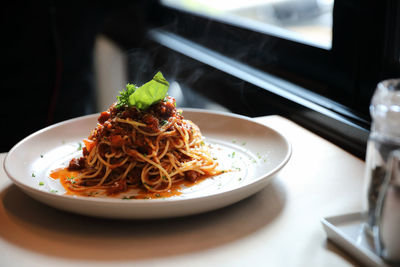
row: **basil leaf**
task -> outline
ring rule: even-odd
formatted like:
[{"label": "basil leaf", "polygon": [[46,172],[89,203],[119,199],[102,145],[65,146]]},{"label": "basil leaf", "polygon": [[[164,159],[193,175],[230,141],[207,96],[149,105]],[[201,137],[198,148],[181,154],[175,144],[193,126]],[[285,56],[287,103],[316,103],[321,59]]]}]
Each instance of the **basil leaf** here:
[{"label": "basil leaf", "polygon": [[136,106],[138,109],[145,110],[152,105],[164,99],[169,88],[169,84],[167,80],[163,76],[161,72],[158,72],[153,78],[153,79],[145,84],[138,88],[129,96],[128,101],[129,106]]}]

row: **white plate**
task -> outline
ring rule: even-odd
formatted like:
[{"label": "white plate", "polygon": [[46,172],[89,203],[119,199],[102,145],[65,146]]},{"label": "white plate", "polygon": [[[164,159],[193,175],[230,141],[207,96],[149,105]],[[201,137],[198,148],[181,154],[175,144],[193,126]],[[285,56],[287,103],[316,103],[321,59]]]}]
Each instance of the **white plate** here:
[{"label": "white plate", "polygon": [[127,200],[111,197],[83,197],[64,195],[65,190],[58,181],[49,177],[50,171],[56,168],[67,164],[70,159],[81,154],[81,141],[88,136],[91,130],[96,126],[98,114],[86,116],[70,120],[50,126],[27,137],[13,147],[7,155],[4,162],[4,169],[13,182],[29,195],[37,200],[49,205],[60,209],[87,215],[112,218],[161,218],[188,215],[212,210],[223,207],[241,200],[259,191],[266,186],[277,173],[289,160],[291,153],[291,147],[288,141],[278,132],[247,117],[232,114],[192,109],[184,109],[184,117],[191,120],[199,126],[206,142],[210,143],[218,155],[218,160],[223,167],[228,167],[238,170],[207,179],[194,186],[182,189],[182,195],[158,199],[133,199]]}]

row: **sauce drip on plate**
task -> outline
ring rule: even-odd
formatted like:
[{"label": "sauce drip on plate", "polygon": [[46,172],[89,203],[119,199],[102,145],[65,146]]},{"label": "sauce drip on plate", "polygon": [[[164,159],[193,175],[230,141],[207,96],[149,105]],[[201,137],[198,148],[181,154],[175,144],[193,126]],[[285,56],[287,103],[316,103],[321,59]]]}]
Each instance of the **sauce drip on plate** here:
[{"label": "sauce drip on plate", "polygon": [[113,193],[113,192],[106,189],[88,189],[84,190],[74,189],[74,178],[79,175],[79,170],[70,170],[67,168],[59,168],[54,170],[50,173],[50,177],[57,180],[58,179],[66,191],[65,195],[70,195],[92,197],[104,197],[104,196],[116,198],[129,199],[151,199],[164,198],[181,195],[182,186],[189,187],[195,185],[209,177],[205,176],[198,179],[194,182],[183,179],[182,181],[175,184],[167,191],[158,193],[150,192],[144,188],[135,188],[135,191],[129,190],[126,192]]}]

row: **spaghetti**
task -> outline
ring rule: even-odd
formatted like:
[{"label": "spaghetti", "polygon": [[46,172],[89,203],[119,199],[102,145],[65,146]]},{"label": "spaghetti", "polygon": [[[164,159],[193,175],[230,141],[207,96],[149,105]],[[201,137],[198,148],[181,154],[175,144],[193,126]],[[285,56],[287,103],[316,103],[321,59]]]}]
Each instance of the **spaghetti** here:
[{"label": "spaghetti", "polygon": [[67,170],[77,173],[74,177],[66,177],[65,182],[69,190],[84,195],[89,191],[102,190],[109,195],[124,192],[131,188],[140,189],[155,193],[168,192],[175,185],[187,181],[194,183],[199,179],[216,175],[222,172],[217,170],[217,162],[213,159],[198,127],[192,122],[183,118],[181,111],[176,109],[174,98],[167,96],[161,101],[151,106],[144,111],[134,107],[125,106],[119,107],[114,103],[108,110],[101,113],[99,117],[97,126],[84,141],[83,157],[71,159]]}]

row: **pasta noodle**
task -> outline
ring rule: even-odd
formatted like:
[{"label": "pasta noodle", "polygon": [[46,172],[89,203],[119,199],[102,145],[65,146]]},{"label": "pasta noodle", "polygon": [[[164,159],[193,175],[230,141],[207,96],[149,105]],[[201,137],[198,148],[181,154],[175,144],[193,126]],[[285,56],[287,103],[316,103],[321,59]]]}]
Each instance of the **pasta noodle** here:
[{"label": "pasta noodle", "polygon": [[222,173],[217,168],[218,163],[212,157],[199,129],[193,122],[184,119],[180,111],[175,108],[175,99],[169,96],[162,101],[153,105],[145,111],[140,110],[134,107],[116,107],[115,103],[106,111],[101,113],[98,119],[98,125],[84,141],[83,154],[82,158],[75,158],[71,160],[68,167],[69,171],[77,171],[77,175],[67,181],[69,190],[76,192],[84,192],[90,190],[102,190],[110,195],[126,191],[131,188],[143,189],[149,192],[158,193],[166,192],[179,182],[186,181],[194,182],[201,178],[213,176]]}]

